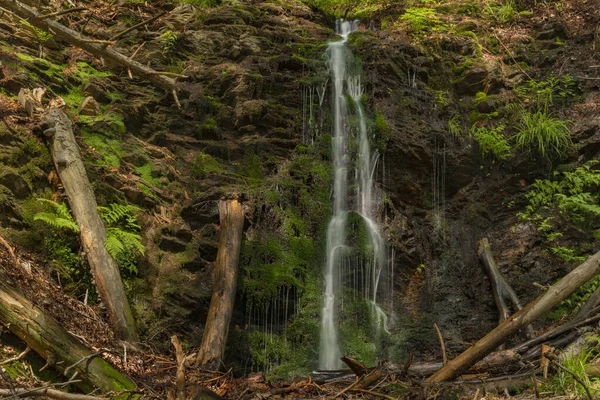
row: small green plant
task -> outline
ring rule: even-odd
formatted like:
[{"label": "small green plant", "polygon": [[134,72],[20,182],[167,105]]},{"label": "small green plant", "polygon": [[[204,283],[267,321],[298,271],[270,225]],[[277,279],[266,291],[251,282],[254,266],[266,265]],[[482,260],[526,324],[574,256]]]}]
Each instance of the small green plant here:
[{"label": "small green plant", "polygon": [[557,76],[552,76],[544,80],[529,80],[526,85],[516,87],[515,91],[520,98],[527,102],[534,102],[539,108],[547,111],[549,106],[556,103],[560,105],[563,105],[570,100],[577,98],[580,88],[578,84],[575,80],[572,75],[568,74]]},{"label": "small green plant", "polygon": [[222,167],[217,160],[208,154],[204,153],[199,153],[193,160],[191,164],[191,169],[194,176],[198,178],[206,178],[210,173],[217,172],[224,172]]},{"label": "small green plant", "polygon": [[487,3],[484,10],[485,14],[496,22],[501,24],[505,24],[513,21],[518,15],[515,5],[514,0],[506,0],[503,2],[497,2],[493,1]]},{"label": "small green plant", "polygon": [[462,126],[460,114],[456,114],[449,119],[448,124],[448,130],[453,137],[457,139],[458,139],[464,136],[465,132],[465,131]]},{"label": "small green plant", "polygon": [[562,369],[558,369],[557,374],[550,383],[551,387],[557,392],[577,396],[586,396],[586,389],[580,384],[583,383],[592,393],[600,391],[600,379],[591,376],[586,372],[586,368],[596,359],[600,356],[599,350],[600,338],[595,335],[586,337],[581,349],[568,351],[562,353],[560,363],[563,367],[572,372],[578,377],[581,382],[577,382],[571,374]]},{"label": "small green plant", "polygon": [[[125,268],[128,273],[137,274],[137,270],[136,253],[144,254],[145,249],[141,242],[141,236],[139,233],[141,228],[135,214],[140,208],[130,205],[121,205],[112,203],[107,207],[101,206],[97,207],[101,217],[107,226],[106,230],[107,234],[105,245],[108,251],[120,267]],[[39,212],[33,217],[34,221],[41,221],[56,229],[61,229],[73,233],[79,233],[79,227],[72,217],[66,204],[62,203],[58,203],[51,200],[41,198],[37,200],[51,207],[52,211]]]},{"label": "small green plant", "polygon": [[177,44],[179,38],[178,37],[177,33],[171,30],[166,30],[160,35],[159,39],[163,44],[163,53],[166,53],[165,54],[170,52],[174,49]]},{"label": "small green plant", "polygon": [[141,237],[140,233],[141,229],[136,213],[140,211],[138,207],[131,205],[123,205],[112,203],[107,207],[99,206],[98,210],[106,226],[107,237],[105,241],[105,246],[107,250],[121,268],[134,275],[138,273],[137,262],[137,254],[145,255],[145,248],[141,241]]},{"label": "small green plant", "polygon": [[410,27],[413,33],[420,33],[424,31],[431,30],[441,24],[441,22],[433,9],[424,7],[414,7],[407,9],[400,19]]},{"label": "small green plant", "polygon": [[527,151],[534,152],[549,161],[553,158],[563,156],[570,148],[572,144],[568,122],[557,118],[550,117],[545,110],[540,110],[534,113],[532,113],[522,108],[518,108],[519,115],[521,120],[520,124],[517,128],[517,133],[515,137],[516,147]]},{"label": "small green plant", "polygon": [[61,229],[72,232],[77,233],[79,232],[79,227],[72,217],[66,204],[64,203],[59,203],[43,198],[39,198],[38,201],[52,207],[52,212],[39,212],[33,217],[34,221],[40,221],[45,223],[56,229]]},{"label": "small green plant", "polygon": [[472,126],[471,133],[478,142],[480,146],[483,158],[490,153],[499,160],[506,160],[511,154],[511,147],[508,141],[502,133],[504,129],[503,125],[498,126],[498,127],[491,129],[484,127],[480,127]]}]

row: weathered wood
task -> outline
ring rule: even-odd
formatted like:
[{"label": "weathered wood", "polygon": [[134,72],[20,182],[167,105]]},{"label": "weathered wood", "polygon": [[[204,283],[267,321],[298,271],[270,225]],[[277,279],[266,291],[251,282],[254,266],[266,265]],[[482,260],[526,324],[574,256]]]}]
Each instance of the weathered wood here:
[{"label": "weathered wood", "polygon": [[582,285],[600,273],[600,252],[593,255],[550,288],[543,294],[531,302],[521,310],[514,314],[468,349],[426,380],[428,382],[439,382],[448,380],[456,377],[501,344],[520,329],[530,324],[565,299]]},{"label": "weathered wood", "polygon": [[[0,322],[21,339],[32,349],[46,360],[52,360],[54,367],[64,372],[68,369],[69,375],[78,372],[78,378],[90,385],[107,392],[136,389],[135,383],[119,372],[99,356],[92,357],[93,353],[76,338],[63,328],[40,308],[24,297],[21,293],[4,282],[0,280]],[[83,358],[86,361],[80,362]]]},{"label": "weathered wood", "polygon": [[154,70],[130,58],[103,44],[99,44],[92,41],[87,37],[59,23],[54,21],[39,13],[29,6],[19,1],[13,0],[0,0],[0,7],[7,9],[37,28],[54,35],[58,38],[83,49],[96,56],[123,66],[159,87],[172,91],[176,89],[176,80],[160,75]]},{"label": "weathered wood", "polygon": [[[486,270],[492,286],[493,296],[499,312],[499,323],[503,322],[511,315],[506,302],[510,300],[516,309],[520,310],[523,308],[516,294],[510,285],[506,281],[500,272],[490,246],[487,238],[482,238],[479,243],[478,254]],[[535,333],[531,325],[527,325],[527,334],[530,339],[535,337]]]},{"label": "weathered wood", "polygon": [[238,264],[241,246],[244,217],[242,206],[237,200],[219,201],[220,227],[220,235],[219,246],[215,265],[214,280],[214,287],[206,324],[196,362],[196,366],[202,366],[209,369],[215,370],[219,369],[224,353],[235,298],[238,270]]},{"label": "weathered wood", "polygon": [[176,375],[175,383],[176,389],[176,396],[177,400],[185,400],[186,397],[185,392],[185,356],[181,345],[176,335],[171,336],[171,341],[175,349],[176,353],[177,368]]},{"label": "weathered wood", "polygon": [[580,308],[576,314],[574,318],[575,321],[580,321],[589,317],[593,310],[597,308],[600,304],[600,287],[598,287],[592,294],[588,299]]},{"label": "weathered wood", "polygon": [[358,378],[368,373],[368,368],[363,364],[359,361],[349,357],[345,356],[344,355],[341,359],[355,374]]},{"label": "weathered wood", "polygon": [[8,389],[0,389],[0,396],[7,397],[16,396],[20,398],[41,397],[62,400],[105,400],[105,397],[101,397],[79,394],[69,393],[47,387],[40,387],[38,388],[14,388],[14,390]]},{"label": "weathered wood", "polygon": [[97,203],[90,183],[73,133],[71,120],[60,108],[48,108],[43,117],[45,125],[49,126],[54,135],[50,138],[52,158],[68,199],[71,210],[80,229],[80,239],[88,260],[98,293],[106,306],[109,320],[117,336],[123,339],[133,341],[137,340],[135,322],[125,292],[118,266],[105,247],[106,230],[97,210]]}]

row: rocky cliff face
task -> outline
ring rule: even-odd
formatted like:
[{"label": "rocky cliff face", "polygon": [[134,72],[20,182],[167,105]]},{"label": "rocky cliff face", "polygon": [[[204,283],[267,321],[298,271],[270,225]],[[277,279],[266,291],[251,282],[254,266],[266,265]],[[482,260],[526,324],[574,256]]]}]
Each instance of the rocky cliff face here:
[{"label": "rocky cliff face", "polygon": [[[179,109],[171,96],[126,72],[10,19],[0,25],[1,99],[3,123],[0,127],[0,224],[14,243],[44,252],[49,266],[73,295],[81,297],[92,286],[74,236],[59,230],[44,238],[34,216],[43,209],[35,198],[62,198],[43,139],[14,100],[20,88],[47,87],[54,96],[62,96],[78,128],[80,144],[100,204],[129,203],[139,206],[145,255],[133,257],[135,268],[123,271],[144,339],[164,349],[172,332],[183,334],[191,347],[199,344],[212,289],[212,270],[217,251],[219,198],[237,197],[244,202],[247,219],[240,288],[229,348],[229,359],[240,372],[268,368],[285,376],[315,365],[325,230],[330,211],[330,118],[326,67],[323,58],[326,40],[333,40],[333,20],[299,2],[257,1],[225,2],[214,9],[184,4],[168,7],[166,16],[121,38],[114,47],[151,67],[188,76],[179,82]],[[421,357],[437,355],[433,322],[438,323],[453,355],[496,325],[497,317],[489,285],[476,257],[477,240],[488,236],[503,273],[525,303],[541,293],[533,284],[549,285],[573,267],[576,259],[597,250],[596,223],[573,220],[572,211],[548,200],[546,210],[526,214],[536,178],[557,180],[599,156],[598,81],[598,10],[585,1],[535,8],[504,20],[499,11],[467,1],[440,5],[393,6],[372,15],[348,41],[362,61],[365,101],[381,158],[377,178],[382,200],[380,220],[395,255],[393,326],[384,349],[372,348],[367,332],[359,329],[342,333],[353,340],[346,351],[371,362],[377,356],[401,359],[413,350]],[[548,115],[568,121],[574,145],[561,154],[544,155],[516,146],[522,116],[513,104],[534,115],[540,94],[550,93]],[[159,6],[123,2],[89,18],[73,13],[60,21],[105,41],[121,30],[159,12]],[[358,303],[345,317],[363,321],[365,312]],[[597,183],[584,190],[596,199]],[[96,106],[79,107],[91,96]]]}]

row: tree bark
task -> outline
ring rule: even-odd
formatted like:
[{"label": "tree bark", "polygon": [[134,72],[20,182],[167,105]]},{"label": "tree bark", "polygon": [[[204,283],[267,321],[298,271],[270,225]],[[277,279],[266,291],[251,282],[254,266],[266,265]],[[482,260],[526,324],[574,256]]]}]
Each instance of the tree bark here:
[{"label": "tree bark", "polygon": [[126,67],[135,73],[157,86],[171,91],[176,89],[176,83],[174,79],[163,76],[158,72],[116,51],[101,44],[95,43],[83,35],[59,23],[46,18],[44,16],[22,2],[14,0],[0,0],[0,6],[14,13],[37,28],[52,34],[61,39],[73,45],[81,48],[96,56]]},{"label": "tree bark", "polygon": [[92,352],[77,339],[63,328],[40,308],[27,299],[19,292],[4,282],[0,280],[0,322],[42,357],[48,361],[54,360],[53,366],[64,372],[68,369],[69,376],[78,371],[78,378],[82,379],[87,385],[97,387],[106,392],[115,391],[132,390],[136,388],[135,383],[112,367],[112,366],[99,356],[94,356]]},{"label": "tree bark", "polygon": [[45,123],[54,134],[50,139],[52,157],[75,219],[80,229],[81,242],[85,251],[95,282],[97,290],[107,309],[109,320],[117,336],[123,339],[133,341],[137,340],[135,322],[125,292],[117,264],[105,248],[106,230],[97,210],[97,203],[91,186],[73,134],[71,121],[61,109],[50,107],[44,115]]},{"label": "tree bark", "polygon": [[219,201],[220,227],[220,235],[219,246],[215,265],[213,293],[200,348],[196,361],[196,365],[215,370],[219,369],[223,356],[233,309],[236,290],[239,256],[241,248],[244,214],[240,204],[237,200]]},{"label": "tree bark", "polygon": [[[507,301],[511,301],[516,309],[520,310],[523,308],[516,294],[510,285],[506,281],[500,272],[490,246],[487,238],[483,238],[479,243],[478,254],[481,260],[484,265],[492,286],[493,296],[499,312],[499,325],[503,322],[511,315],[507,305]],[[535,333],[532,327],[528,324],[527,329],[527,334],[529,339],[535,337]]]},{"label": "tree bark", "polygon": [[514,314],[468,349],[441,369],[425,380],[429,382],[439,382],[449,380],[456,377],[505,341],[518,330],[528,325],[565,299],[582,285],[600,273],[600,251],[592,256],[554,285],[547,291],[518,312]]}]

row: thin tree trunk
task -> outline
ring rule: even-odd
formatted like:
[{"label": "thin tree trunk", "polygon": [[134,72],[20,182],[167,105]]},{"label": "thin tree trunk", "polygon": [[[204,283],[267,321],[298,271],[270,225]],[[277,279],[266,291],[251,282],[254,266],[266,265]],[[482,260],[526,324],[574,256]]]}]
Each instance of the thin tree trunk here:
[{"label": "thin tree trunk", "polygon": [[220,227],[220,237],[214,275],[214,288],[206,324],[196,362],[196,366],[202,366],[206,368],[215,370],[219,369],[224,353],[235,298],[239,257],[241,246],[244,216],[241,204],[236,200],[219,201]]},{"label": "thin tree trunk", "polygon": [[27,299],[19,292],[4,282],[0,280],[0,322],[21,339],[31,348],[55,367],[71,376],[77,371],[79,379],[83,380],[86,384],[99,388],[105,392],[127,390],[132,390],[136,388],[135,383],[115,369],[103,359],[93,353],[77,339],[63,328],[40,308]]},{"label": "thin tree trunk", "polygon": [[61,109],[49,108],[44,116],[45,123],[54,134],[50,140],[52,157],[75,219],[80,229],[81,242],[85,251],[94,279],[97,290],[107,309],[109,320],[117,336],[123,339],[133,341],[137,340],[135,322],[125,292],[117,264],[107,251],[104,243],[106,239],[106,230],[97,210],[97,204],[92,188],[88,179],[72,129],[72,124],[68,117]]},{"label": "thin tree trunk", "polygon": [[440,382],[452,379],[458,376],[501,344],[520,329],[528,325],[565,299],[582,285],[600,273],[600,251],[592,256],[554,285],[550,289],[516,313],[511,316],[475,344],[430,377],[425,380],[429,382]]},{"label": "thin tree trunk", "polygon": [[93,41],[77,32],[59,23],[47,18],[22,2],[14,0],[0,0],[0,7],[7,9],[28,22],[35,27],[53,35],[73,45],[81,48],[96,56],[126,67],[133,72],[153,83],[154,85],[171,91],[176,88],[176,83],[174,79],[161,75],[161,73],[150,68],[102,44],[94,43]]}]

